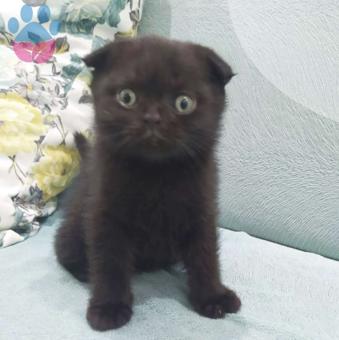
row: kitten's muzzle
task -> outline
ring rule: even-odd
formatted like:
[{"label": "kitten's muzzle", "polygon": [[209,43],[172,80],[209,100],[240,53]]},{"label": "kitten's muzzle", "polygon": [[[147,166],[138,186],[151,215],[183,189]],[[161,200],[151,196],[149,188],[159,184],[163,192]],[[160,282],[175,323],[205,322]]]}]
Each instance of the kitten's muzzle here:
[{"label": "kitten's muzzle", "polygon": [[160,115],[157,111],[152,111],[154,112],[149,112],[144,115],[143,118],[143,119],[146,124],[153,125],[157,125],[159,124],[161,120],[161,116]]},{"label": "kitten's muzzle", "polygon": [[143,136],[145,138],[154,142],[160,140],[164,139],[163,138],[161,134],[158,130],[156,126],[154,125],[150,125],[146,130],[146,131]]}]

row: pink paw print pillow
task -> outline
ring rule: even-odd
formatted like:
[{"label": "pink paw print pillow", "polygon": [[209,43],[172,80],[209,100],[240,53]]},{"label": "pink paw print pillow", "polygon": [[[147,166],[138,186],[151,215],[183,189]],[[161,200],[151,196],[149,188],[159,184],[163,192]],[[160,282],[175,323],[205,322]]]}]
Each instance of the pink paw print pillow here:
[{"label": "pink paw print pillow", "polygon": [[[26,0],[20,11],[20,17],[11,17],[8,21],[8,31],[14,35],[13,48],[16,54],[19,59],[28,62],[44,63],[51,59],[56,49],[56,41],[53,37],[58,34],[60,29],[60,20],[51,20],[51,12],[49,7],[45,4],[43,0]],[[36,21],[34,21],[33,15],[35,11],[36,17]]]}]

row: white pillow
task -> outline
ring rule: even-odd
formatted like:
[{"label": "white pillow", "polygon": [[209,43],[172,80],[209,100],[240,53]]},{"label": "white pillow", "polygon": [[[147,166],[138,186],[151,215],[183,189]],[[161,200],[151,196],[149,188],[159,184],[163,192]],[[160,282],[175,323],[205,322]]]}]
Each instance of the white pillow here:
[{"label": "white pillow", "polygon": [[134,36],[141,16],[142,1],[121,0],[12,0],[0,9],[0,208],[0,247],[4,247],[20,241],[37,232],[39,228],[38,217],[47,216],[55,210],[58,195],[69,185],[79,167],[79,155],[73,144],[73,131],[79,131],[90,135],[93,115],[89,86],[91,77],[81,58],[95,49],[114,39],[116,35]]}]

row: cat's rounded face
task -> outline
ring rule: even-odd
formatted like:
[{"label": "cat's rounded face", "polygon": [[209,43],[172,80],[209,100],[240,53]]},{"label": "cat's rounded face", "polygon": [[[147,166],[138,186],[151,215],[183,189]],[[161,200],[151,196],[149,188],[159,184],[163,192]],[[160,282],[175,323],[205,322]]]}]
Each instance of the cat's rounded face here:
[{"label": "cat's rounded face", "polygon": [[220,117],[224,108],[225,98],[224,85],[232,75],[229,66],[211,51],[197,45],[181,43],[155,38],[145,38],[136,40],[118,42],[92,56],[96,61],[87,60],[87,64],[95,66],[94,81],[92,87],[94,98],[98,139],[110,146],[112,151],[128,156],[157,160],[174,157],[193,157],[201,156],[213,146],[216,138]]}]

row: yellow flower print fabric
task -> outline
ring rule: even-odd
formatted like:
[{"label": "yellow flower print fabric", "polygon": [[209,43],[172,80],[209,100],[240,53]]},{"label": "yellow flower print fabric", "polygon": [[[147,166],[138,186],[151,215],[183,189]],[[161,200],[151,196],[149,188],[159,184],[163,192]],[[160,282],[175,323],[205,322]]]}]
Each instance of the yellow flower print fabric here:
[{"label": "yellow flower print fabric", "polygon": [[32,171],[33,177],[36,181],[38,186],[43,192],[43,199],[46,201],[56,196],[64,190],[71,182],[71,181],[78,171],[80,160],[80,156],[77,150],[73,147],[69,147],[64,145],[54,146],[50,145],[45,147],[43,151],[43,155],[37,163],[33,167]]},{"label": "yellow flower print fabric", "polygon": [[81,59],[86,55],[118,37],[135,37],[141,16],[143,0],[10,0],[0,9],[0,198],[0,248],[17,243],[36,233],[40,228],[39,217],[48,216],[56,209],[58,196],[68,187],[79,170],[80,156],[74,145],[73,133],[77,131],[89,136],[92,128],[93,112],[90,89],[91,75]]},{"label": "yellow flower print fabric", "polygon": [[40,110],[31,105],[26,99],[15,93],[0,93],[0,153],[9,156],[13,156],[19,152],[35,152],[37,147],[36,143],[42,135],[46,132],[47,128],[44,124],[42,115]]}]

